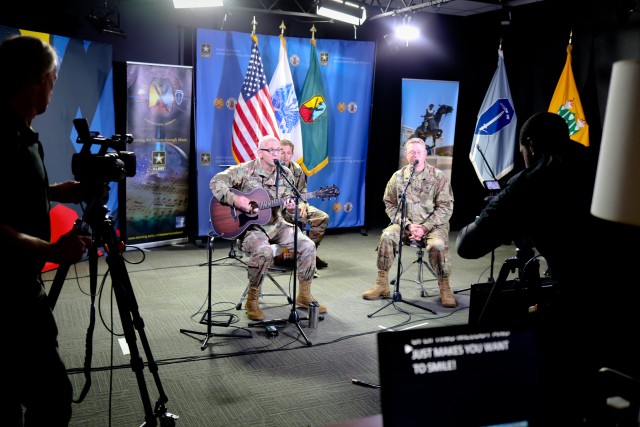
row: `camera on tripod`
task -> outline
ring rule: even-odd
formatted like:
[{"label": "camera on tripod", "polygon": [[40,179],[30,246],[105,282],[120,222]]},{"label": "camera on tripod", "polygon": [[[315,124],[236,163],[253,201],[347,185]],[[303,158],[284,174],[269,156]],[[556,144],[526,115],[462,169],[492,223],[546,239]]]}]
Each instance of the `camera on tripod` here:
[{"label": "camera on tripod", "polygon": [[[120,135],[115,135],[110,138],[106,138],[95,131],[90,131],[86,118],[77,118],[73,122],[78,135],[77,142],[84,144],[79,153],[75,153],[72,157],[72,172],[76,180],[85,183],[98,183],[117,182],[122,180],[126,177],[133,177],[136,173],[136,158],[134,152],[124,151],[126,144],[133,142],[132,134]],[[98,153],[94,154],[90,151],[92,145],[100,145]]]}]

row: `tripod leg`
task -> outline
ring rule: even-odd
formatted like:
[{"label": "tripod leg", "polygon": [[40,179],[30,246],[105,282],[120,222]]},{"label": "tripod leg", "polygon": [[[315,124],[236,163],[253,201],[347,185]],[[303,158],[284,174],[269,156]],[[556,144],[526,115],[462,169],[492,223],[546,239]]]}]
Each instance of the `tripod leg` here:
[{"label": "tripod leg", "polygon": [[121,257],[122,256],[109,254],[107,258],[114,291],[124,333],[131,355],[131,366],[136,376],[145,412],[145,425],[157,425],[156,416],[163,415],[165,411],[157,415],[152,408],[149,394],[143,374],[144,364],[137,347],[135,331],[137,328],[141,343],[145,351],[149,368],[156,382],[160,396],[159,401],[164,409],[164,404],[168,400],[161,385],[156,364],[152,357],[149,345],[143,330],[143,322],[139,315],[136,300]]},{"label": "tripod leg", "polygon": [[390,305],[394,304],[395,301],[392,298],[388,303],[371,313],[366,316],[370,318],[377,313]]},{"label": "tripod leg", "polygon": [[312,346],[312,342],[309,341],[306,335],[302,329],[299,323],[300,318],[298,312],[297,312],[294,307],[291,312],[288,321],[295,324],[298,330],[303,337],[307,345],[308,346]]}]

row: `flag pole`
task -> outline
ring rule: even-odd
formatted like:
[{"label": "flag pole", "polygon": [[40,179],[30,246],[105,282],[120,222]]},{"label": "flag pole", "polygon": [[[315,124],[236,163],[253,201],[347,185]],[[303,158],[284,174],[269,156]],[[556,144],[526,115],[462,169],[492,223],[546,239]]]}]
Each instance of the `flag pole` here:
[{"label": "flag pole", "polygon": [[282,45],[285,49],[286,52],[286,41],[284,37],[284,31],[286,28],[285,23],[284,25],[284,20],[282,20],[280,25],[279,27],[281,31],[280,36],[279,35],[281,42]]}]

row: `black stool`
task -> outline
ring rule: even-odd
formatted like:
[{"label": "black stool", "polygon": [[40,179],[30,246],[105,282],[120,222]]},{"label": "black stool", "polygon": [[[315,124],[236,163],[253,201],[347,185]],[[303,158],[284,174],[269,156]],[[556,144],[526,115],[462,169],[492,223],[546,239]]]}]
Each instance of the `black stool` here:
[{"label": "black stool", "polygon": [[[424,283],[428,282],[437,281],[437,276],[428,262],[423,259],[424,255],[424,250],[426,246],[423,241],[411,241],[410,244],[404,244],[407,246],[417,248],[417,259],[407,269],[403,271],[401,275],[403,275],[410,269],[413,264],[418,264],[418,272],[417,276],[415,280],[409,279],[401,279],[404,280],[409,280],[414,282],[420,285],[421,289],[420,297],[428,297],[430,296],[423,286]],[[423,265],[430,272],[433,277],[432,279],[423,279]]]}]

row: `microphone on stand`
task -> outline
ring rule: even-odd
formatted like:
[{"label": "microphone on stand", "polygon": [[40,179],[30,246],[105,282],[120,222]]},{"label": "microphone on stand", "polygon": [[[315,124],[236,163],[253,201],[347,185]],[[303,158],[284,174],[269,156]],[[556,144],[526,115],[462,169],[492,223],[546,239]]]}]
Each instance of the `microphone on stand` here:
[{"label": "microphone on stand", "polygon": [[280,160],[276,159],[274,159],[274,163],[277,169],[283,170],[284,167]]},{"label": "microphone on stand", "polygon": [[415,167],[419,164],[419,160],[416,159],[411,166],[411,174],[413,174],[415,170]]}]

